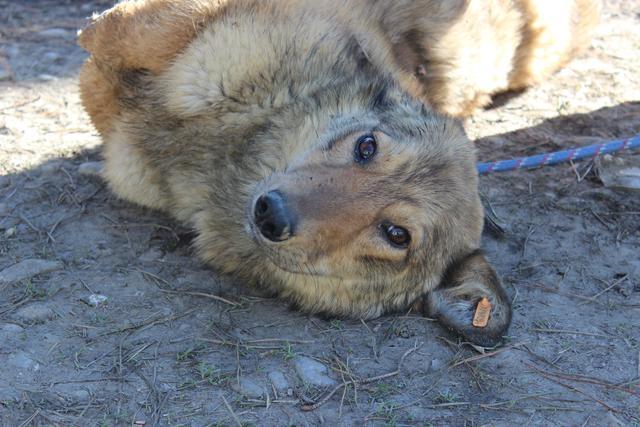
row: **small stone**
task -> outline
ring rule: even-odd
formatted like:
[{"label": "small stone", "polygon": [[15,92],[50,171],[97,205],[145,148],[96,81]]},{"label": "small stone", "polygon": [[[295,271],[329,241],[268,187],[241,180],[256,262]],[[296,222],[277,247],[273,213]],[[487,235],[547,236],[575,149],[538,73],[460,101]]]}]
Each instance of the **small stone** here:
[{"label": "small stone", "polygon": [[0,342],[8,345],[13,340],[18,339],[20,333],[22,333],[25,329],[15,324],[9,323],[4,324],[0,325]]},{"label": "small stone", "polygon": [[91,396],[90,392],[85,389],[79,389],[72,391],[70,394],[71,398],[77,402],[85,402],[89,400]]},{"label": "small stone", "polygon": [[94,161],[96,162],[86,162],[81,164],[78,168],[78,173],[81,175],[95,177],[101,177],[104,165],[104,162]]},{"label": "small stone", "polygon": [[255,381],[249,378],[244,377],[238,382],[234,381],[231,386],[233,390],[245,396],[253,398],[259,398],[263,396],[266,391],[264,387]]},{"label": "small stone", "polygon": [[57,77],[53,75],[44,73],[46,74],[41,74],[37,76],[38,80],[43,81],[52,81],[57,80]]},{"label": "small stone", "polygon": [[50,52],[46,52],[43,56],[44,59],[50,61],[55,61],[59,59],[60,57],[60,56],[57,52],[53,51],[48,51]]},{"label": "small stone", "polygon": [[282,372],[278,371],[272,371],[267,375],[270,381],[274,388],[279,391],[285,391],[289,388],[289,384]]},{"label": "small stone", "polygon": [[102,305],[106,305],[108,299],[106,296],[99,294],[91,294],[87,299],[87,303],[93,307],[97,307]]},{"label": "small stone", "polygon": [[16,334],[21,332],[25,329],[20,326],[12,323],[6,323],[1,326],[0,327],[0,333],[7,334],[7,335],[12,334]]},{"label": "small stone", "polygon": [[599,419],[601,420],[596,420],[597,424],[594,425],[599,425],[605,427],[624,427],[626,424],[615,416],[612,412],[608,412],[603,416]]},{"label": "small stone", "polygon": [[433,371],[438,370],[442,368],[444,364],[443,364],[442,360],[438,359],[433,359],[430,366]]},{"label": "small stone", "polygon": [[62,162],[60,161],[51,161],[44,164],[39,167],[39,169],[40,173],[44,175],[52,175],[60,171],[60,169],[62,166]]},{"label": "small stone", "polygon": [[27,353],[20,351],[9,355],[7,361],[9,365],[19,369],[37,371],[40,367],[39,363],[31,358]]},{"label": "small stone", "polygon": [[0,284],[13,284],[40,274],[47,273],[64,268],[62,262],[37,259],[26,259],[5,269],[0,272]]},{"label": "small stone", "polygon": [[162,257],[162,253],[159,249],[153,248],[151,248],[139,256],[138,260],[142,262],[151,262],[156,261]]},{"label": "small stone", "polygon": [[320,387],[327,387],[337,384],[334,380],[328,376],[328,368],[323,364],[308,357],[299,356],[294,359],[294,365],[296,372],[303,382]]},{"label": "small stone", "polygon": [[16,233],[16,227],[10,227],[6,229],[4,233],[5,237],[8,238],[13,237]]},{"label": "small stone", "polygon": [[45,305],[40,303],[35,303],[26,306],[22,308],[15,312],[14,317],[19,320],[26,323],[42,323],[55,317],[55,312]]},{"label": "small stone", "polygon": [[597,169],[599,178],[606,187],[618,189],[640,191],[640,158],[636,159],[632,157],[627,158],[615,157],[610,155],[606,155],[601,158],[597,158],[595,162]]},{"label": "small stone", "polygon": [[48,28],[50,29],[43,30],[37,33],[42,37],[61,38],[69,38],[74,37],[74,33],[70,31],[66,30],[62,28]]}]

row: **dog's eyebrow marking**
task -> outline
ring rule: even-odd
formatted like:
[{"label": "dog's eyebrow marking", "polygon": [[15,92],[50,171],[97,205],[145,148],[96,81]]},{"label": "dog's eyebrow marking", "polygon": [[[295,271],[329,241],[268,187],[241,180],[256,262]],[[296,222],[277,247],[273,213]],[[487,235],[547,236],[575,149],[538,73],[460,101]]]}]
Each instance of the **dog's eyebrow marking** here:
[{"label": "dog's eyebrow marking", "polygon": [[360,132],[373,132],[378,130],[378,123],[372,120],[360,121],[354,118],[348,118],[344,119],[339,119],[330,131],[325,141],[322,145],[322,151],[327,152],[331,151],[334,147],[336,143],[353,133]]}]

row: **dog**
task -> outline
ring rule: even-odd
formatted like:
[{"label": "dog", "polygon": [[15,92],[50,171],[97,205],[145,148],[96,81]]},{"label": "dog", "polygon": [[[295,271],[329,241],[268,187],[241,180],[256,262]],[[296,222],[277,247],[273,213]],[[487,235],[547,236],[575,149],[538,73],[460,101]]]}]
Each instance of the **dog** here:
[{"label": "dog", "polygon": [[[465,134],[460,118],[489,103],[493,94],[525,88],[548,77],[586,47],[599,13],[598,0],[325,0],[140,0],[123,2],[92,19],[79,35],[79,44],[91,54],[80,73],[81,100],[104,142],[104,177],[115,194],[137,204],[164,211],[196,230],[195,246],[200,257],[219,272],[279,295],[303,311],[331,316],[369,319],[420,304],[426,313],[475,344],[493,346],[501,340],[511,320],[510,301],[498,277],[479,248],[483,223],[474,147]],[[486,296],[492,308],[486,327],[473,327],[472,320],[478,301]]]}]

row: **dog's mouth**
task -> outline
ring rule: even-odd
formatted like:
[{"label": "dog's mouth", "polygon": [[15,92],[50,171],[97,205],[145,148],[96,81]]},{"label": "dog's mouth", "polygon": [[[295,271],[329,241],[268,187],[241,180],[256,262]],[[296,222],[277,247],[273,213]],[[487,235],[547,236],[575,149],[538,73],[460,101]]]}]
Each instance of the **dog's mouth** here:
[{"label": "dog's mouth", "polygon": [[275,245],[263,236],[261,232],[250,216],[245,227],[247,232],[258,248],[257,248],[264,256],[274,269],[288,274],[315,277],[332,278],[338,280],[342,279],[337,275],[328,273],[320,270],[310,261],[306,261],[300,256],[289,250],[286,250]]}]

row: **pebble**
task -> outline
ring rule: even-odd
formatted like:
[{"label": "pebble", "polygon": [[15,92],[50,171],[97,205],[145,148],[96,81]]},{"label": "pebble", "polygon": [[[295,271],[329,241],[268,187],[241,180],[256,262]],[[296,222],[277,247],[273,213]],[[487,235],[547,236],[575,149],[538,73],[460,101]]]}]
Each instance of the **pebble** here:
[{"label": "pebble", "polygon": [[25,259],[25,260],[6,268],[0,272],[0,284],[12,284],[32,277],[41,274],[50,272],[64,268],[62,262],[37,259]]},{"label": "pebble", "polygon": [[51,161],[40,166],[39,171],[44,175],[51,175],[55,174],[60,171],[61,166],[62,168],[63,162],[59,161]]},{"label": "pebble", "polygon": [[593,425],[598,425],[604,427],[624,427],[626,424],[615,416],[612,412],[607,412],[607,413],[595,419],[595,424]]},{"label": "pebble", "polygon": [[42,323],[55,317],[55,312],[51,309],[45,305],[40,303],[34,303],[21,308],[14,313],[13,317],[23,322],[28,323]]},{"label": "pebble", "polygon": [[97,307],[102,305],[106,305],[108,299],[105,295],[97,294],[91,294],[87,299],[87,303],[92,306]]},{"label": "pebble", "polygon": [[0,327],[0,332],[8,335],[9,334],[16,334],[21,332],[25,329],[20,326],[12,323],[6,323],[1,326]]},{"label": "pebble", "polygon": [[268,374],[269,380],[276,390],[281,391],[285,391],[289,388],[289,384],[282,372],[278,371],[273,371]]},{"label": "pebble", "polygon": [[262,385],[255,381],[249,378],[244,377],[240,379],[239,384],[237,381],[233,381],[231,388],[235,391],[245,396],[253,398],[260,398],[265,394],[266,390]]},{"label": "pebble", "polygon": [[95,161],[93,162],[86,162],[81,164],[78,168],[78,172],[80,175],[89,176],[101,177],[104,165],[104,163],[99,161]]},{"label": "pebble", "polygon": [[162,253],[159,249],[153,248],[151,248],[139,256],[138,260],[142,262],[150,262],[158,260],[162,257]]},{"label": "pebble", "polygon": [[50,29],[43,30],[39,32],[38,31],[38,35],[45,37],[60,38],[69,38],[74,36],[74,33],[65,29],[61,28],[48,28]]},{"label": "pebble", "polygon": [[327,387],[337,384],[334,380],[328,376],[328,368],[323,364],[305,356],[299,356],[294,359],[294,366],[296,372],[302,381],[308,384],[319,387]]},{"label": "pebble", "polygon": [[2,343],[6,346],[9,346],[11,342],[18,339],[20,333],[24,331],[24,328],[14,324],[10,323],[6,323],[1,325],[0,326],[0,343]]},{"label": "pebble", "polygon": [[7,359],[7,363],[11,366],[20,369],[37,371],[40,367],[39,363],[34,360],[26,353],[22,351],[17,352],[9,355]]},{"label": "pebble", "polygon": [[438,370],[442,368],[444,364],[441,359],[433,359],[430,366],[433,371]]},{"label": "pebble", "polygon": [[69,394],[72,399],[77,402],[86,402],[90,400],[91,395],[89,391],[85,389],[76,389]]},{"label": "pebble", "polygon": [[597,158],[595,162],[598,172],[598,176],[605,186],[610,188],[626,190],[640,191],[640,160],[631,157],[627,158],[616,157],[610,155],[606,155],[601,158]]}]

